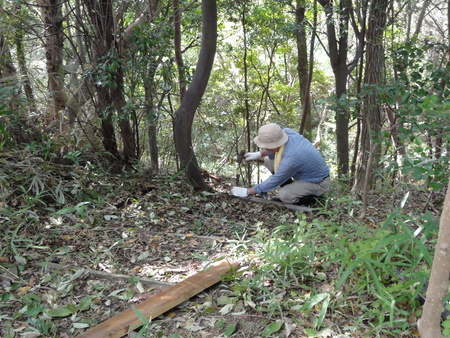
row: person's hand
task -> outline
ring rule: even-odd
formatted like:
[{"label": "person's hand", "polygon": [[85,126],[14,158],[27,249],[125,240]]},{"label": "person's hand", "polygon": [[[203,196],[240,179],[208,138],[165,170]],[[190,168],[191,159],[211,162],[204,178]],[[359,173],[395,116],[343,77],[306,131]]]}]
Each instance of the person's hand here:
[{"label": "person's hand", "polygon": [[258,160],[262,158],[262,156],[261,152],[257,151],[259,152],[247,152],[244,156],[245,160],[249,162],[249,161],[253,161]]},{"label": "person's hand", "polygon": [[237,197],[247,197],[248,195],[248,190],[247,188],[239,187],[235,187],[237,186],[233,187],[231,191],[232,195],[233,195]]}]

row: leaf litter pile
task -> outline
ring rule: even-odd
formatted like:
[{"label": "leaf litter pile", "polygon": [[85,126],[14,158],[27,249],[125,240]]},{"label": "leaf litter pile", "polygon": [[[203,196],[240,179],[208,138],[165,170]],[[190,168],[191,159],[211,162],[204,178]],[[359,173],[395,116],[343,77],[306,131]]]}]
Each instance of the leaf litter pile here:
[{"label": "leaf litter pile", "polygon": [[[195,191],[176,176],[156,176],[143,172],[125,175],[101,174],[89,167],[43,162],[37,158],[4,156],[1,160],[1,206],[0,221],[2,232],[0,252],[0,337],[74,337],[196,274],[218,261],[225,259],[238,263],[241,268],[218,283],[127,334],[131,337],[145,335],[152,337],[226,337],[234,335],[245,337],[275,336],[308,337],[317,325],[317,317],[327,329],[321,336],[340,333],[340,327],[352,325],[352,309],[342,309],[341,315],[327,313],[325,303],[337,295],[332,285],[337,276],[340,262],[327,262],[328,258],[314,256],[314,243],[303,243],[301,247],[288,241],[284,247],[283,236],[300,236],[300,232],[316,232],[315,240],[318,244],[322,236],[318,224],[328,222],[340,212],[327,213],[326,209],[349,208],[329,202],[327,206],[305,213],[299,213],[277,206],[257,203],[232,197],[229,193],[232,184],[213,175],[206,177],[215,192]],[[376,227],[387,214],[374,207],[370,219],[366,220],[368,229]],[[284,265],[286,261],[296,259],[295,251],[308,246],[300,261]],[[305,302],[315,289],[321,296],[304,308]],[[421,203],[424,208],[434,207],[428,200]],[[344,218],[349,216],[348,210],[343,210]]]}]

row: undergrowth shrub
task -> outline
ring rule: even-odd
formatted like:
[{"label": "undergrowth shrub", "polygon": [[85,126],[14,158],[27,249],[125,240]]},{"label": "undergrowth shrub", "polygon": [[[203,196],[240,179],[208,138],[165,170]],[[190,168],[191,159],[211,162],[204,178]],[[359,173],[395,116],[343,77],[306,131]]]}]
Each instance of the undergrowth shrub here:
[{"label": "undergrowth shrub", "polygon": [[[360,334],[377,335],[397,335],[411,329],[411,322],[419,313],[418,295],[423,293],[432,262],[432,250],[437,236],[438,222],[429,212],[422,215],[407,215],[400,207],[386,216],[385,221],[378,225],[351,217],[351,221],[330,215],[330,210],[323,210],[324,217],[311,220],[304,214],[298,214],[295,222],[291,224],[286,222],[278,226],[271,232],[261,232],[252,253],[253,262],[259,262],[251,265],[245,280],[237,281],[238,297],[262,300],[267,307],[258,309],[271,315],[312,317],[309,330],[312,335],[327,328],[327,317],[354,318],[347,328]],[[336,203],[341,207],[334,212],[344,209],[350,215],[356,201],[349,200]]]}]

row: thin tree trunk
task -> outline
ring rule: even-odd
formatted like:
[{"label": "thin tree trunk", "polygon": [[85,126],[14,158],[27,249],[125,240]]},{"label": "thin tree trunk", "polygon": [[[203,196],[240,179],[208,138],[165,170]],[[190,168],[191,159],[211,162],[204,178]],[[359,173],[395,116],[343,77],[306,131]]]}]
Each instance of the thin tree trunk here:
[{"label": "thin tree trunk", "polygon": [[[302,113],[300,130],[300,134],[304,135],[306,138],[311,139],[312,128],[311,123],[310,92],[309,94],[310,86],[310,80],[309,71],[311,67],[308,68],[308,60],[307,47],[305,15],[306,10],[305,5],[306,5],[305,0],[297,0],[295,13],[296,25],[296,30],[297,52],[298,57],[297,66],[297,70],[299,75],[300,89],[300,100],[303,108]],[[314,34],[312,34],[311,48],[314,46],[313,40]]]},{"label": "thin tree trunk", "polygon": [[50,97],[45,118],[45,123],[47,127],[55,121],[61,121],[61,131],[67,131],[68,120],[62,116],[66,105],[66,99],[64,90],[63,63],[63,48],[64,42],[63,27],[62,2],[58,0],[39,0],[38,3],[41,9],[44,22],[45,46],[47,66],[48,82],[49,95]]},{"label": "thin tree trunk", "polygon": [[36,104],[30,80],[28,74],[28,68],[26,64],[23,41],[23,35],[16,35],[15,39],[17,58],[24,89],[28,101],[29,107],[29,112],[37,112]]},{"label": "thin tree trunk", "polygon": [[207,85],[213,64],[216,50],[217,34],[217,12],[215,0],[202,0],[202,39],[201,48],[195,72],[192,81],[178,110],[175,115],[174,128],[175,145],[181,162],[181,169],[185,171],[186,176],[191,185],[195,188],[206,190],[210,190],[201,173],[192,145],[192,126],[195,113],[199,105]]},{"label": "thin tree trunk", "polygon": [[2,33],[0,36],[0,88],[5,87],[9,87],[12,95],[9,101],[8,99],[9,110],[14,111],[18,111],[19,83],[16,69],[12,60],[11,52],[9,47],[8,42]]},{"label": "thin tree trunk", "polygon": [[[327,26],[327,32],[329,51],[330,62],[333,70],[335,81],[336,95],[338,103],[336,110],[336,142],[338,166],[338,173],[339,179],[343,182],[347,181],[349,169],[349,137],[348,133],[349,121],[349,114],[348,107],[344,104],[339,104],[340,100],[346,96],[348,75],[354,67],[347,65],[348,49],[348,35],[350,12],[352,9],[352,4],[351,0],[342,0],[339,4],[339,33],[336,32],[334,16],[334,3],[330,0],[318,0],[324,9],[326,14]],[[360,51],[356,52],[355,61],[359,56]]]},{"label": "thin tree trunk", "polygon": [[155,112],[155,106],[154,102],[153,91],[150,84],[151,80],[147,79],[148,84],[144,84],[146,101],[145,108],[145,112],[148,129],[149,144],[151,167],[153,172],[158,174],[159,170],[159,153],[157,141],[157,130],[158,118]]},{"label": "thin tree trunk", "polygon": [[[111,93],[111,97],[118,114],[120,131],[122,139],[123,145],[123,156],[126,163],[131,164],[138,158],[135,135],[132,128],[130,124],[130,120],[136,121],[136,117],[132,118],[127,114],[134,114],[134,111],[127,113],[124,110],[126,103],[124,95],[123,74],[123,70],[121,65],[114,74],[116,86],[110,89]],[[117,57],[122,59],[121,55],[117,55]],[[136,129],[136,133],[138,132]]]},{"label": "thin tree trunk", "polygon": [[96,86],[98,97],[98,114],[102,121],[103,143],[107,151],[117,158],[118,152],[114,132],[114,127],[111,117],[115,109],[118,115],[120,131],[123,144],[123,156],[126,163],[131,163],[138,157],[135,136],[130,124],[130,117],[126,115],[123,109],[125,105],[123,78],[123,71],[121,67],[121,63],[122,57],[119,51],[115,48],[114,33],[114,24],[112,0],[85,0],[93,26],[95,39],[93,43],[94,47],[94,61],[103,63],[102,59],[106,57],[115,58],[114,62],[119,63],[115,71],[106,70],[114,81],[114,85],[107,83],[101,83]]},{"label": "thin tree trunk", "polygon": [[[242,12],[241,23],[243,30],[243,47],[244,53],[243,57],[244,77],[244,98],[245,110],[244,114],[245,118],[244,122],[246,130],[247,151],[251,151],[252,146],[252,142],[251,131],[249,99],[248,98],[249,94],[248,77],[248,70],[247,55],[248,51],[247,44],[247,24],[246,20],[247,14],[246,0],[242,4],[243,8]],[[248,184],[251,185],[252,183],[252,172],[250,168],[251,164],[248,165],[246,171]],[[259,120],[256,126],[259,127]]]},{"label": "thin tree trunk", "polygon": [[174,38],[175,60],[176,60],[179,77],[180,102],[182,101],[184,96],[186,92],[186,77],[183,58],[181,50],[181,14],[179,6],[179,0],[173,0],[174,20]]},{"label": "thin tree trunk", "polygon": [[[112,10],[110,0],[83,0],[86,6],[92,23],[94,32],[93,51],[93,55],[92,59],[96,62],[100,62],[101,58],[107,55],[112,45],[113,31],[113,25]],[[105,150],[112,155],[116,159],[120,158],[116,139],[114,126],[112,122],[113,111],[111,108],[112,99],[109,91],[104,85],[95,85],[98,100],[96,110],[98,115],[101,120],[102,140]]]},{"label": "thin tree trunk", "polygon": [[423,313],[421,317],[418,321],[418,328],[420,333],[423,338],[438,338],[442,336],[440,323],[443,301],[448,292],[448,285],[450,269],[450,190],[448,188],[441,217],[437,242],[432,266],[430,279],[426,295],[426,299],[423,308]]},{"label": "thin tree trunk", "polygon": [[367,50],[364,83],[372,87],[371,92],[366,95],[363,100],[361,138],[361,142],[359,160],[359,167],[356,174],[355,189],[358,192],[364,192],[365,195],[372,190],[377,177],[376,172],[378,168],[381,155],[381,145],[378,139],[381,129],[381,108],[377,98],[377,92],[373,87],[383,83],[384,57],[383,37],[386,26],[387,16],[388,0],[373,0],[371,3],[371,9],[369,15],[366,45]]},{"label": "thin tree trunk", "polygon": [[[353,186],[356,180],[357,160],[358,160],[360,143],[361,133],[361,120],[360,116],[362,107],[359,104],[356,112],[358,117],[356,123],[356,129],[355,138],[354,145],[355,143],[354,150],[352,160],[350,166],[350,184]],[[361,89],[363,80],[364,66],[364,52],[359,61],[359,66],[358,70],[360,75],[356,75],[357,81],[356,86],[356,90],[357,96],[361,96]],[[363,8],[362,13],[362,20],[361,42],[361,47],[364,51],[365,47],[366,23],[368,9]]]}]

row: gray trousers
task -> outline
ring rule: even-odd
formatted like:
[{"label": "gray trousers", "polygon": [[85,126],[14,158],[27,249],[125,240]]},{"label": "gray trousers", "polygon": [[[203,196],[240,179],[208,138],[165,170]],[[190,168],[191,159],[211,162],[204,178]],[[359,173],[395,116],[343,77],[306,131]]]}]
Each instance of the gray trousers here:
[{"label": "gray trousers", "polygon": [[[297,203],[300,198],[311,195],[316,196],[321,196],[329,190],[330,186],[330,178],[328,177],[317,183],[313,183],[305,181],[299,180],[294,180],[293,183],[288,184],[278,190],[278,196],[282,202],[287,203]],[[265,157],[264,160],[265,165],[273,174],[274,170],[274,160],[269,158],[270,157]]]}]

